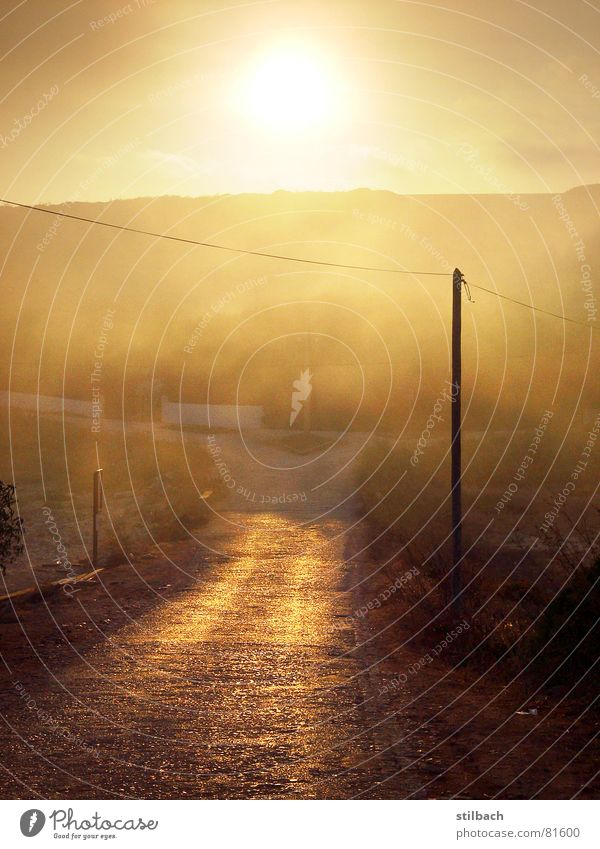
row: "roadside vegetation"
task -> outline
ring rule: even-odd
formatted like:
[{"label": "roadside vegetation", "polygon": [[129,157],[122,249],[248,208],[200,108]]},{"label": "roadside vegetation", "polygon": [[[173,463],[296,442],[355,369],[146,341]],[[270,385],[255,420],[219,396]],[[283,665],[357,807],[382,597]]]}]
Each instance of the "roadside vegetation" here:
[{"label": "roadside vegetation", "polygon": [[[463,590],[459,605],[452,604],[451,585],[452,553],[450,531],[449,464],[442,441],[432,442],[415,469],[410,463],[415,440],[407,440],[394,447],[390,439],[380,439],[363,452],[355,471],[370,534],[370,549],[376,568],[365,593],[375,595],[411,568],[417,575],[373,614],[372,629],[389,652],[397,644],[400,627],[422,646],[432,644],[464,618],[471,627],[447,650],[447,660],[497,672],[511,678],[524,671],[529,678],[547,686],[567,686],[581,680],[589,685],[598,656],[600,609],[600,553],[597,543],[600,512],[589,505],[594,479],[593,469],[549,531],[540,531],[556,488],[571,467],[569,447],[556,454],[558,461],[542,486],[540,482],[550,465],[543,461],[498,517],[495,506],[522,454],[522,445],[511,446],[486,486],[485,463],[478,467],[476,479],[467,471],[463,483],[464,557],[461,572]],[[466,437],[465,466],[469,466],[470,440]],[[546,445],[545,454],[558,451],[556,445]]]},{"label": "roadside vegetation", "polygon": [[6,571],[6,567],[20,555],[23,549],[23,521],[18,515],[16,510],[14,485],[0,481],[0,572],[4,575]]},{"label": "roadside vegetation", "polygon": [[[0,468],[1,475],[12,473],[18,482],[16,494],[20,513],[26,520],[28,554],[34,566],[57,560],[44,519],[44,509],[50,509],[71,561],[87,561],[85,546],[89,549],[91,534],[92,478],[95,468],[103,468],[104,507],[101,516],[100,564],[107,565],[123,562],[131,555],[138,556],[151,550],[155,542],[180,540],[204,525],[210,515],[207,500],[212,504],[220,495],[220,484],[214,465],[202,444],[195,440],[185,441],[178,433],[169,433],[165,439],[152,431],[104,432],[99,436],[91,433],[88,421],[64,421],[58,416],[37,417],[27,412],[16,412],[11,419],[12,440],[9,444],[6,422],[1,437],[5,467]],[[13,561],[20,552],[13,549]]]}]

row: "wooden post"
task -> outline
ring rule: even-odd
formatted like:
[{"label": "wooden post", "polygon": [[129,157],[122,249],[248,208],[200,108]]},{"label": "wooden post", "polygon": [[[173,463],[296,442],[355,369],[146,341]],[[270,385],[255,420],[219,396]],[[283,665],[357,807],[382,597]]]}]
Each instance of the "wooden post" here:
[{"label": "wooden post", "polygon": [[463,275],[456,267],[453,273],[452,320],[452,352],[451,375],[453,400],[451,414],[451,505],[453,544],[452,590],[453,601],[456,609],[460,608],[461,577],[460,573],[462,554],[462,510],[461,487],[461,371],[461,302]]},{"label": "wooden post", "polygon": [[103,503],[102,480],[102,475],[103,469],[94,470],[93,479],[93,507],[92,528],[93,534],[92,557],[92,566],[95,570],[98,566],[98,535],[97,518],[98,514],[102,509]]}]

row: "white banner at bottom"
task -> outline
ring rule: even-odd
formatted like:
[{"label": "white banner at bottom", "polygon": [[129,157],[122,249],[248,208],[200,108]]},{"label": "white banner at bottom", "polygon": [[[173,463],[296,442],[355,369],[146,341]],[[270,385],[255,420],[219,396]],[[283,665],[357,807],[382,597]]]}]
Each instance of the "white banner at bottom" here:
[{"label": "white banner at bottom", "polygon": [[266,849],[317,849],[321,847],[410,847],[443,849],[452,845],[467,847],[572,847],[576,849],[597,849],[600,845],[600,811],[598,802],[585,800],[567,801],[456,801],[436,800],[402,801],[219,801],[215,800],[97,801],[17,801],[0,801],[0,821],[3,846],[85,844],[148,847],[160,846],[195,847],[239,846]]}]

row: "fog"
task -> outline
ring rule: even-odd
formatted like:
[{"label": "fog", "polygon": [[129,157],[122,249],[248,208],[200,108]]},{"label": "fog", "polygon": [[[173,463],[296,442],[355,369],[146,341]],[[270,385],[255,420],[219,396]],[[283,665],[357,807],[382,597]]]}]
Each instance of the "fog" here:
[{"label": "fog", "polygon": [[[259,257],[149,237],[6,207],[0,209],[5,328],[2,338],[3,390],[96,403],[96,419],[61,424],[61,415],[13,411],[11,434],[3,405],[3,479],[37,483],[42,501],[52,492],[78,491],[88,499],[90,471],[110,455],[109,487],[135,490],[135,474],[151,479],[162,475],[149,426],[161,423],[161,398],[189,403],[263,406],[265,429],[289,428],[290,386],[305,367],[312,378],[311,425],[315,431],[355,431],[403,453],[405,464],[424,431],[430,447],[418,470],[417,493],[439,481],[438,503],[447,500],[449,405],[430,429],[427,423],[450,378],[451,271],[457,265],[471,285],[463,298],[463,384],[465,493],[493,509],[546,410],[553,414],[542,451],[519,496],[558,485],[578,460],[598,410],[598,343],[594,335],[596,302],[590,272],[600,264],[597,206],[600,191],[597,186],[576,189],[563,196],[401,196],[381,191],[225,196],[205,198],[160,197],[100,204],[64,204],[61,211],[120,225],[233,247],[326,262],[418,272],[442,272],[442,276],[383,273]],[[166,465],[191,498],[211,483],[210,464],[195,463],[203,471],[196,482],[182,451],[173,447]],[[568,323],[482,291],[479,286],[576,320]],[[123,428],[116,445],[115,423],[144,430],[133,451]],[[577,493],[582,498],[595,481],[590,472]],[[421,501],[419,523],[436,509]],[[359,486],[372,472],[368,461],[359,475]],[[128,469],[127,454],[136,458]]]}]

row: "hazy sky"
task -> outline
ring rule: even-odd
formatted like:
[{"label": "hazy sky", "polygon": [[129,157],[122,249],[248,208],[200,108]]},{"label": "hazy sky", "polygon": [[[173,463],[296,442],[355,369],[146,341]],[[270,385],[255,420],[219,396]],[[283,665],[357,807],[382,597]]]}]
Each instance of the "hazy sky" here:
[{"label": "hazy sky", "polygon": [[100,199],[144,195],[345,188],[368,186],[408,192],[562,191],[582,183],[600,182],[600,6],[597,0],[558,0],[427,3],[384,0],[221,2],[182,0],[88,0],[77,2],[0,0],[0,90],[0,179],[2,196],[27,202]]}]

